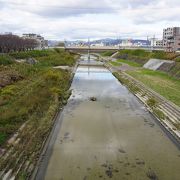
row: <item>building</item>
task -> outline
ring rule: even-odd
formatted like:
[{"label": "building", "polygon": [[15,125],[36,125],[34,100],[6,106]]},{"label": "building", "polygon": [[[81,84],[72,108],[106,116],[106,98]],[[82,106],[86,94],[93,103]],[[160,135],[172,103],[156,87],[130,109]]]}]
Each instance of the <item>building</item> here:
[{"label": "building", "polygon": [[160,40],[154,37],[149,39],[150,43],[150,46],[153,47],[163,47],[163,40]]},{"label": "building", "polygon": [[155,46],[158,47],[163,47],[163,40],[156,40],[155,42]]},{"label": "building", "polygon": [[38,43],[37,49],[43,49],[48,46],[47,40],[43,39],[45,38],[43,37],[42,36],[37,34],[30,33],[28,34],[23,34],[23,38],[26,39],[33,39],[37,41]]},{"label": "building", "polygon": [[121,45],[122,46],[132,46],[133,45],[132,40],[133,39],[124,39],[126,40],[122,40]]},{"label": "building", "polygon": [[163,46],[167,52],[172,52],[179,51],[180,49],[180,27],[170,27],[172,28],[167,28],[163,30]]}]

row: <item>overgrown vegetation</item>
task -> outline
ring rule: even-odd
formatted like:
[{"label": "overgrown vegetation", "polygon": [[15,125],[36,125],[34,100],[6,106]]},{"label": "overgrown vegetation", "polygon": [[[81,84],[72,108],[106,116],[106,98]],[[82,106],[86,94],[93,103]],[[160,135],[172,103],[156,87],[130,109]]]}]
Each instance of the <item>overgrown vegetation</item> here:
[{"label": "overgrown vegetation", "polygon": [[9,65],[14,63],[14,60],[10,57],[7,55],[0,55],[0,65]]},{"label": "overgrown vegetation", "polygon": [[164,120],[165,119],[165,115],[160,109],[154,108],[153,107],[153,112],[160,120]]},{"label": "overgrown vegetation", "polygon": [[162,72],[145,69],[140,69],[142,70],[130,71],[126,72],[143,83],[150,88],[174,103],[179,106],[180,106],[180,81],[177,79],[172,77],[167,74]]},{"label": "overgrown vegetation", "polygon": [[127,59],[131,59],[132,57],[132,61],[134,57],[134,59],[138,58],[136,57],[143,58],[142,60],[144,60],[144,58],[147,59],[153,58],[162,59],[166,59],[170,60],[174,59],[179,55],[176,53],[170,53],[162,51],[154,51],[152,52],[140,49],[135,49],[137,50],[121,50],[119,51],[119,55],[117,56],[125,56],[126,58]]},{"label": "overgrown vegetation", "polygon": [[152,108],[156,107],[158,103],[155,98],[149,98],[147,101],[147,105],[151,107]]},{"label": "overgrown vegetation", "polygon": [[[14,146],[8,154],[8,156],[4,159],[0,159],[0,169],[7,168],[13,169],[14,173],[18,172],[17,177],[23,176],[26,179],[31,173],[38,157],[42,144],[46,138],[53,124],[53,118],[60,107],[62,107],[66,102],[71,93],[69,90],[71,79],[71,75],[69,71],[58,69],[53,69],[52,67],[57,65],[68,65],[72,66],[76,63],[75,56],[63,51],[55,50],[35,51],[27,52],[10,54],[10,56],[24,58],[31,57],[36,57],[37,64],[33,65],[24,63],[19,63],[15,62],[12,64],[5,63],[0,66],[1,73],[6,71],[19,74],[23,79],[20,80],[0,89],[0,149],[3,148],[8,149]],[[14,135],[15,132],[18,132],[18,136],[13,140],[7,143],[7,140]],[[24,163],[23,167],[20,163]],[[25,127],[21,126],[25,124]]]},{"label": "overgrown vegetation", "polygon": [[34,50],[32,51],[25,51],[17,52],[9,53],[10,56],[15,58],[18,59],[22,59],[32,57],[36,58],[37,57],[41,57],[53,55],[54,52],[51,50]]},{"label": "overgrown vegetation", "polygon": [[168,74],[178,79],[180,79],[180,61],[178,62],[176,62],[174,67],[170,69],[170,72],[169,70]]},{"label": "overgrown vegetation", "polygon": [[[21,124],[29,119],[32,115],[36,114],[40,118],[46,114],[44,114],[49,106],[51,101],[53,102],[54,94],[58,95],[59,102],[61,102],[65,93],[69,86],[70,76],[68,72],[61,70],[53,70],[52,66],[64,65],[68,65],[72,66],[75,62],[75,58],[71,54],[61,51],[44,51],[32,51],[16,53],[13,53],[13,57],[27,57],[31,56],[36,58],[39,62],[35,65],[31,65],[24,63],[17,63],[11,64],[12,58],[8,56],[1,58],[4,66],[1,67],[1,72],[6,71],[20,74],[24,79],[12,85],[7,86],[1,89],[0,90],[0,133],[1,141],[0,145],[3,145],[10,136],[19,128]],[[7,65],[12,64],[10,66]]]}]

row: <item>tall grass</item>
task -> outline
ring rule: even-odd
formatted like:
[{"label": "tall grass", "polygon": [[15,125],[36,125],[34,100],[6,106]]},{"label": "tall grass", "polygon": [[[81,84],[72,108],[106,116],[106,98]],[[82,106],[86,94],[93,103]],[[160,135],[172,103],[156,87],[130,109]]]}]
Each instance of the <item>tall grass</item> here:
[{"label": "tall grass", "polygon": [[0,55],[0,65],[9,65],[14,63],[14,59],[13,61],[12,58],[9,56],[7,55]]},{"label": "tall grass", "polygon": [[53,54],[53,51],[51,50],[33,50],[31,51],[27,51],[17,52],[9,53],[9,56],[13,57],[17,59],[23,59],[31,57],[35,57],[33,58],[47,56]]},{"label": "tall grass", "polygon": [[[45,118],[47,111],[58,96],[58,104],[62,105],[67,97],[67,91],[69,87],[71,78],[70,73],[64,70],[56,70],[52,68],[52,66],[61,65],[68,65],[72,66],[76,61],[73,55],[70,54],[61,50],[50,51],[46,51],[42,51],[26,52],[18,54],[17,52],[10,56],[17,57],[24,57],[31,56],[36,57],[38,63],[34,65],[23,63],[15,63],[10,66],[5,66],[4,64],[1,68],[1,71],[9,71],[18,73],[19,75],[23,77],[23,80],[17,82],[12,85],[8,85],[0,90],[0,146],[4,146],[7,140],[13,133],[17,131],[20,126],[25,122],[33,117],[37,119]],[[2,62],[11,62],[11,57],[7,56],[10,59]]]},{"label": "tall grass", "polygon": [[163,72],[156,71],[145,69],[140,69],[142,70],[130,71],[127,73],[129,74],[143,83],[147,86],[163,96],[167,99],[173,102],[177,105],[180,106],[180,81],[177,79]]}]

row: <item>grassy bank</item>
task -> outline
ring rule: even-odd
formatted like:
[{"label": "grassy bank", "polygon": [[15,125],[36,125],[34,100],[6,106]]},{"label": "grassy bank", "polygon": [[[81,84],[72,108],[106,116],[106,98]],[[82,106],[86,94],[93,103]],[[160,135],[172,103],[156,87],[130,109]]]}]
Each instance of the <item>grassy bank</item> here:
[{"label": "grassy bank", "polygon": [[[9,153],[6,159],[0,159],[0,169],[7,167],[12,168],[14,173],[17,171],[21,163],[31,162],[24,171],[25,163],[18,173],[17,177],[21,178],[22,176],[26,178],[31,172],[36,163],[42,144],[46,138],[53,124],[53,118],[60,107],[62,107],[66,102],[70,94],[69,90],[71,79],[71,75],[69,71],[58,69],[53,69],[52,67],[57,65],[67,65],[72,66],[75,64],[76,60],[74,56],[66,52],[57,50],[47,50],[43,51],[35,51],[9,54],[8,59],[14,63],[1,63],[0,70],[8,80],[8,75],[12,75],[16,74],[22,78],[11,83],[0,89],[0,149],[7,149],[12,148],[12,152]],[[13,60],[15,58],[24,58],[31,57],[31,55],[36,59],[37,63],[33,65],[25,63],[18,63]],[[14,138],[14,133],[18,133]],[[17,159],[19,159],[18,164]]]},{"label": "grassy bank", "polygon": [[144,50],[138,49],[134,50],[120,50],[118,55],[116,56],[124,56],[126,58],[134,60],[138,57],[141,58],[142,61],[146,59],[154,58],[159,59],[166,59],[170,60],[174,59],[179,55],[176,53],[169,53],[162,51],[152,51],[152,52]]},{"label": "grassy bank", "polygon": [[119,59],[118,58],[117,62],[122,63],[128,64],[130,66],[137,67],[141,67],[141,65],[135,62],[129,60]]},{"label": "grassy bank", "polygon": [[165,73],[161,72],[144,69],[140,69],[142,70],[130,71],[126,72],[143,83],[150,88],[174,103],[179,106],[180,106],[180,81],[172,77]]},{"label": "grassy bank", "polygon": [[114,66],[121,66],[122,64],[116,61],[111,61],[110,64]]},{"label": "grassy bank", "polygon": [[116,52],[114,51],[104,51],[106,52],[102,52],[101,55],[104,56],[111,56]]},{"label": "grassy bank", "polygon": [[[52,67],[57,65],[68,65],[72,66],[75,62],[75,58],[70,54],[62,51],[57,51],[48,50],[44,51],[21,52],[20,55],[17,53],[10,54],[9,56],[0,56],[1,62],[1,73],[7,74],[7,72],[12,74],[17,74],[21,76],[21,80],[14,83],[5,87],[0,89],[0,139],[0,145],[2,146],[11,135],[19,128],[21,124],[29,119],[31,115],[36,114],[38,118],[40,114],[43,116],[50,104],[49,103],[54,100],[54,96],[58,95],[59,99],[59,103],[63,99],[63,95],[64,95],[69,86],[70,78],[70,73],[63,70],[53,70]],[[22,57],[23,54],[23,58],[31,56],[36,58],[38,64],[32,65],[24,63],[16,63],[12,60],[10,56],[16,57]],[[41,111],[38,113],[35,111]]]},{"label": "grassy bank", "polygon": [[[134,62],[142,66],[143,65],[151,58],[160,59],[175,60],[173,61],[179,62],[179,58],[177,53],[169,53],[162,51],[154,51],[152,52],[144,50],[138,49],[134,50],[122,49],[124,50],[119,50],[119,51],[116,56],[116,59],[123,59],[128,60],[132,62]],[[107,51],[108,52],[104,52],[102,55],[106,56],[110,56],[112,55],[111,52]]]}]

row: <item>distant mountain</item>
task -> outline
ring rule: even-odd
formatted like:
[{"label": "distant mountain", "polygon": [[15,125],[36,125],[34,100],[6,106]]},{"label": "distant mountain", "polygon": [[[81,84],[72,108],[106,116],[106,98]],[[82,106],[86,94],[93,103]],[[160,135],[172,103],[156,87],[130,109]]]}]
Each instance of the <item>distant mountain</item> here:
[{"label": "distant mountain", "polygon": [[48,46],[53,47],[58,45],[60,41],[54,40],[49,40],[48,42]]},{"label": "distant mountain", "polygon": [[[94,44],[102,44],[106,46],[114,45],[118,45],[119,44],[123,42],[121,41],[130,40],[128,39],[116,39],[106,38],[104,39],[94,40],[89,42],[91,45]],[[150,45],[150,42],[146,40],[138,39],[131,39],[131,41],[133,44],[137,44]],[[81,44],[79,43],[86,45],[88,45],[88,42],[87,41],[82,41],[76,40],[78,41],[67,41],[66,44],[72,44],[70,45],[75,44],[73,45],[77,44]]]}]

